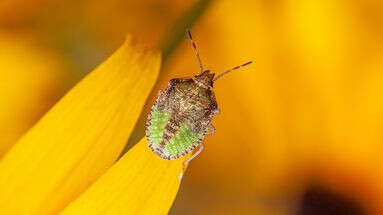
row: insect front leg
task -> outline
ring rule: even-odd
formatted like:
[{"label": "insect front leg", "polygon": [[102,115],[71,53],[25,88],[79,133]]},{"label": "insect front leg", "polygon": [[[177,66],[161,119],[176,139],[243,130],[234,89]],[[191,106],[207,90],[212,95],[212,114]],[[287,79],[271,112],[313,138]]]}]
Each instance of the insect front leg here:
[{"label": "insect front leg", "polygon": [[189,162],[193,160],[196,157],[202,152],[204,147],[202,141],[199,146],[199,150],[196,152],[189,158],[183,163],[183,168],[181,174],[180,172],[179,180],[181,181],[183,177],[184,173]]},{"label": "insect front leg", "polygon": [[210,135],[214,134],[216,129],[215,128],[212,124],[209,124],[208,131],[207,130],[206,135]]}]

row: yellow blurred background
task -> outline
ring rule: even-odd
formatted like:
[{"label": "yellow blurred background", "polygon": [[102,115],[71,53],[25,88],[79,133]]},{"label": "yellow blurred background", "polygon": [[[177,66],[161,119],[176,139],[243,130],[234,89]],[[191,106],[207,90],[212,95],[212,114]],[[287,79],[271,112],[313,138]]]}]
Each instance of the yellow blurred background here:
[{"label": "yellow blurred background", "polygon": [[[111,0],[107,1],[5,0],[0,3],[0,71],[1,75],[0,102],[0,156],[4,155],[16,140],[42,116],[68,89],[105,59],[121,44],[128,33],[143,43],[162,49],[165,56],[160,78],[143,113],[143,120],[159,89],[163,88],[170,78],[195,75],[198,71],[198,64],[188,40],[178,32],[190,26],[205,67],[217,73],[250,60],[257,62],[221,79],[214,86],[221,114],[214,119],[216,133],[206,139],[205,151],[191,163],[170,214],[331,214],[383,214],[383,174],[381,154],[383,150],[383,57],[383,2],[375,0],[362,1],[326,0],[293,1],[289,0],[270,1],[190,0],[137,1]],[[129,140],[129,146],[143,134],[142,122],[136,127],[136,136]]]}]

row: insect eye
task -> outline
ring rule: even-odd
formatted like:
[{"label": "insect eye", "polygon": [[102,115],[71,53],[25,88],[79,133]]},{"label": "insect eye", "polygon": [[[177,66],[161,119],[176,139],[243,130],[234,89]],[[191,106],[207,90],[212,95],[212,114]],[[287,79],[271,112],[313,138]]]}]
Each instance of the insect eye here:
[{"label": "insect eye", "polygon": [[169,85],[174,86],[178,81],[178,79],[172,79],[169,81]]}]

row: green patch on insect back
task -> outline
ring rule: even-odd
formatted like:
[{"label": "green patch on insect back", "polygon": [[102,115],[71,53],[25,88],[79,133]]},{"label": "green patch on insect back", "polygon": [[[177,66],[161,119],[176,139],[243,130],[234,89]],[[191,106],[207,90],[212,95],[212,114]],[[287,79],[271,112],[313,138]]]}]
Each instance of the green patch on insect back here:
[{"label": "green patch on insect back", "polygon": [[165,154],[169,156],[173,156],[177,157],[184,154],[188,152],[196,147],[196,145],[203,136],[203,133],[201,132],[197,134],[193,132],[190,125],[186,123],[184,123],[180,128],[180,129],[175,135],[169,142],[165,147]]},{"label": "green patch on insect back", "polygon": [[191,125],[185,122],[179,128],[175,133],[169,140],[164,142],[164,134],[166,130],[166,127],[169,122],[171,118],[171,114],[164,112],[159,112],[156,105],[151,112],[148,128],[148,133],[151,134],[147,137],[150,139],[150,146],[152,149],[154,151],[162,157],[172,159],[179,157],[190,151],[196,147],[199,142],[203,137],[203,131],[198,134],[192,131]]},{"label": "green patch on insect back", "polygon": [[151,113],[151,117],[150,124],[148,129],[150,133],[150,141],[154,148],[159,148],[159,145],[160,143],[163,139],[164,130],[166,125],[170,118],[170,114],[164,113],[166,112],[160,112],[156,110],[158,109],[154,109]]}]

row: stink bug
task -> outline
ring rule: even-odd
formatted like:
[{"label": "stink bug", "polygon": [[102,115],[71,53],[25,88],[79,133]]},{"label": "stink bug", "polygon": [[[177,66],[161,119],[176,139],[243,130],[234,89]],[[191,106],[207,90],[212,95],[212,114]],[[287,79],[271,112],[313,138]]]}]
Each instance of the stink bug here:
[{"label": "stink bug", "polygon": [[208,70],[204,70],[196,45],[189,30],[187,30],[187,34],[190,40],[200,66],[200,73],[192,78],[176,78],[169,81],[167,88],[159,92],[158,97],[149,114],[146,124],[146,135],[148,144],[154,153],[164,159],[172,160],[183,156],[194,149],[199,145],[199,150],[183,163],[183,171],[188,163],[198,155],[203,149],[203,140],[205,135],[214,133],[215,129],[211,123],[213,116],[219,113],[219,111],[214,93],[212,90],[214,82],[226,74],[249,64],[250,62],[235,67],[222,73],[214,78],[215,74]]}]

